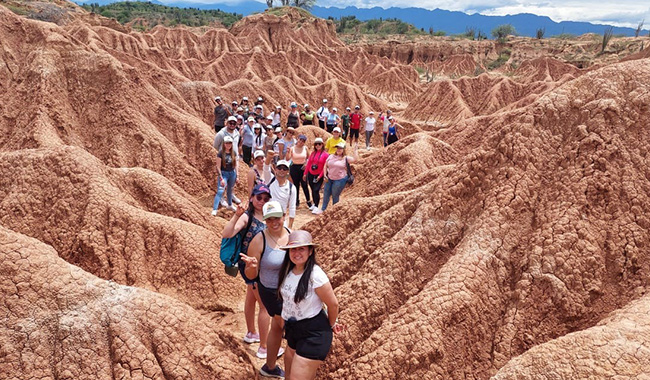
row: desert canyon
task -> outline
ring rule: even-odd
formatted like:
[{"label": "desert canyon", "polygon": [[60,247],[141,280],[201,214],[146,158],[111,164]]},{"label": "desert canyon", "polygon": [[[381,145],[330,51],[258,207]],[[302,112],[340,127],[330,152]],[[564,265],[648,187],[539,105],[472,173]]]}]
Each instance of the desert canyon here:
[{"label": "desert canyon", "polygon": [[[319,260],[330,276],[347,330],[336,338],[319,379],[637,379],[650,379],[650,153],[650,39],[630,38],[624,50],[600,55],[598,40],[553,43],[518,36],[505,43],[519,63],[488,71],[483,62],[496,59],[504,48],[495,41],[454,41],[442,38],[425,42],[343,43],[329,22],[289,9],[281,16],[266,13],[246,17],[230,28],[157,27],[141,33],[61,0],[53,3],[63,11],[53,23],[19,16],[0,3],[0,370],[0,379],[255,379],[260,362],[240,340],[244,283],[225,274],[218,255],[222,228],[231,214],[224,211],[212,218],[209,205],[216,189],[212,118],[214,95],[229,99],[263,95],[269,104],[316,103],[325,96],[338,106],[360,104],[363,110],[394,110],[406,136],[386,150],[364,151],[355,166],[356,182],[322,217],[302,216],[301,224],[320,243]],[[328,134],[316,127],[299,128],[311,139]],[[414,66],[425,68],[437,77],[424,81]],[[243,182],[234,191],[245,199]]]}]

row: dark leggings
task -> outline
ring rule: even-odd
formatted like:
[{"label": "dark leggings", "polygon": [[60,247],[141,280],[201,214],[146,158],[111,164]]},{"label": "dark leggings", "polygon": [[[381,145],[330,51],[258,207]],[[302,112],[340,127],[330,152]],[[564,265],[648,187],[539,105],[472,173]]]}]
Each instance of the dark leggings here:
[{"label": "dark leggings", "polygon": [[251,161],[252,152],[252,148],[253,147],[244,145],[242,146],[243,154],[243,159],[245,163],[249,166],[252,166]]},{"label": "dark leggings", "polygon": [[[302,187],[305,198],[308,203],[310,203],[310,197],[306,181],[303,181],[303,176],[304,172],[301,165],[292,165],[290,168],[290,175],[295,186],[298,188],[298,186]],[[296,194],[296,207],[300,206],[299,205],[299,193]]]},{"label": "dark leggings", "polygon": [[313,204],[316,206],[318,206],[320,202],[320,190],[323,183],[323,178],[318,179],[315,183],[314,181],[319,177],[316,175],[314,175],[310,173],[308,175],[307,181],[311,190],[312,194]]}]

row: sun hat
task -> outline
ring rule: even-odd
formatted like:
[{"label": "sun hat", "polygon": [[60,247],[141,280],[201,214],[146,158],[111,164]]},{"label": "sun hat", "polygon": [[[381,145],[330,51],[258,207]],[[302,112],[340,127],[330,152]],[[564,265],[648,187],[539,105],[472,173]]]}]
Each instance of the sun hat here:
[{"label": "sun hat", "polygon": [[284,213],[280,204],[278,201],[268,201],[263,207],[263,219],[265,220],[272,217],[276,217],[281,218],[284,214]]},{"label": "sun hat", "polygon": [[317,137],[316,139],[315,137],[314,144],[319,143],[323,144],[321,143],[323,143],[323,139],[319,137]]},{"label": "sun hat", "polygon": [[291,131],[295,131],[295,128],[292,126],[290,126],[286,128],[288,129],[286,130]]},{"label": "sun hat", "polygon": [[332,132],[336,132],[341,133],[341,129],[339,127],[335,127]]},{"label": "sun hat", "polygon": [[223,142],[224,143],[233,143],[234,141],[232,137],[230,136],[225,136]]},{"label": "sun hat", "polygon": [[269,194],[270,197],[271,195],[271,194],[270,190],[267,185],[263,183],[256,184],[252,191],[252,195],[265,194],[263,193]]},{"label": "sun hat", "polygon": [[276,127],[274,131],[275,133],[282,132],[282,128],[280,127]]},{"label": "sun hat", "polygon": [[290,161],[284,160],[279,160],[276,165],[276,167],[282,166],[286,166],[288,169],[291,165]]},{"label": "sun hat", "polygon": [[308,231],[302,230],[295,230],[289,234],[289,237],[287,245],[278,247],[281,249],[288,249],[306,246],[312,246],[316,247],[319,245],[315,243],[314,244],[312,236]]},{"label": "sun hat", "polygon": [[341,141],[334,146],[337,148],[345,148],[346,144],[345,141]]},{"label": "sun hat", "polygon": [[227,120],[228,122],[232,121],[236,122],[237,120],[238,119],[234,116],[229,116]]},{"label": "sun hat", "polygon": [[303,141],[307,141],[307,136],[303,134],[300,134],[298,137],[298,139]]},{"label": "sun hat", "polygon": [[237,112],[243,111],[244,110],[243,107],[239,106],[237,109]]},{"label": "sun hat", "polygon": [[254,153],[254,159],[257,159],[259,157],[264,157],[265,155],[264,151],[260,150],[256,150]]}]

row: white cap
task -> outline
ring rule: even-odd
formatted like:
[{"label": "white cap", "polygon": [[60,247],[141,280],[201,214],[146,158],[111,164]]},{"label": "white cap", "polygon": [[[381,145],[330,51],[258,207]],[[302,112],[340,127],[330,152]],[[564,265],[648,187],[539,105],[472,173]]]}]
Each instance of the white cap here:
[{"label": "white cap", "polygon": [[335,147],[340,148],[345,148],[346,144],[345,141],[341,141],[335,145]]},{"label": "white cap", "polygon": [[390,120],[394,120],[394,117],[391,116],[387,119]]},{"label": "white cap", "polygon": [[266,125],[266,127],[264,128],[269,129],[273,130],[273,126],[269,124],[270,125]]},{"label": "white cap", "polygon": [[263,99],[261,96],[257,98],[257,101],[263,101]]},{"label": "white cap", "polygon": [[304,107],[305,108],[310,107],[310,105],[309,104],[305,104]]},{"label": "white cap", "polygon": [[282,107],[280,105],[276,105],[276,109],[281,109]]},{"label": "white cap", "polygon": [[297,103],[295,102],[291,102],[290,106],[292,107],[290,108],[297,108]]},{"label": "white cap", "polygon": [[266,118],[266,119],[271,120],[273,120],[273,117],[270,115],[269,114]]},{"label": "white cap", "polygon": [[350,107],[346,107],[346,110],[351,110]]},{"label": "white cap", "polygon": [[229,116],[227,120],[228,122],[233,121],[237,122],[235,121],[237,121],[237,117],[233,116]]},{"label": "white cap", "polygon": [[234,141],[232,137],[230,136],[225,136],[223,142],[224,143],[233,143]]},{"label": "white cap", "polygon": [[237,109],[237,112],[245,110],[242,108],[244,107],[239,106]]},{"label": "white cap", "polygon": [[231,104],[237,104],[239,103],[235,100],[233,100]]},{"label": "white cap", "polygon": [[214,99],[215,101],[220,100],[221,100],[221,97],[220,96],[216,96]]},{"label": "white cap", "polygon": [[254,129],[261,129],[261,125],[259,124],[255,124],[253,128]]},{"label": "white cap", "polygon": [[256,150],[254,153],[254,159],[258,158],[259,157],[264,157],[265,155],[264,151],[260,150]]},{"label": "white cap", "polygon": [[242,99],[242,101],[248,101],[248,97],[244,96]]},{"label": "white cap", "polygon": [[265,220],[272,217],[282,217],[284,214],[281,204],[277,201],[270,201],[266,203],[265,203],[263,207],[263,219]]},{"label": "white cap", "polygon": [[247,121],[251,122],[249,121],[253,121],[254,123],[255,119],[255,118],[251,116],[249,116],[247,120]]},{"label": "white cap", "polygon": [[355,109],[360,109],[360,107],[361,106],[357,105],[356,104]]},{"label": "white cap", "polygon": [[333,107],[332,110],[333,112],[337,112],[337,108],[335,107]]},{"label": "white cap", "polygon": [[392,111],[390,109],[385,112],[389,113],[392,113]]},{"label": "white cap", "polygon": [[317,137],[316,139],[315,137],[314,143],[323,143],[323,139],[319,137]]},{"label": "white cap", "polygon": [[339,127],[335,127],[333,130],[333,132],[336,132],[341,133],[341,129]]},{"label": "white cap", "polygon": [[257,109],[261,109],[262,107],[262,106],[258,104],[257,106],[256,104],[254,108]]},{"label": "white cap", "polygon": [[322,99],[324,100],[321,102],[326,103],[329,101],[327,99]]},{"label": "white cap", "polygon": [[370,111],[369,114],[372,115],[375,113],[372,111]]},{"label": "white cap", "polygon": [[276,165],[276,167],[281,166],[286,166],[288,169],[291,165],[291,163],[289,161],[285,160],[279,160]]},{"label": "white cap", "polygon": [[282,132],[282,128],[280,127],[276,127],[275,130],[276,133],[281,132]]},{"label": "white cap", "polygon": [[286,128],[288,129],[286,130],[290,130],[293,131],[296,129],[294,127],[290,126]]}]

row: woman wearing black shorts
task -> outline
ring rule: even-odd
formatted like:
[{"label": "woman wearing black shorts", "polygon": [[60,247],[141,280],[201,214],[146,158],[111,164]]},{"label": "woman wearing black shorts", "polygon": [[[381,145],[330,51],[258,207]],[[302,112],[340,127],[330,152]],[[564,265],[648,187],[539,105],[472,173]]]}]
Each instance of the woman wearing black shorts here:
[{"label": "woman wearing black shorts", "polygon": [[[285,321],[285,337],[288,345],[287,354],[285,358],[286,376],[293,380],[301,380],[314,379],[318,368],[326,358],[332,343],[333,333],[337,334],[343,330],[342,326],[337,323],[338,311],[338,302],[328,278],[321,268],[317,265],[315,255],[315,246],[310,233],[303,230],[296,230],[289,235],[288,244],[279,248],[288,250],[281,268],[279,282],[280,286],[279,291],[283,303],[282,310],[282,317]],[[323,311],[323,304],[327,305],[327,312]]]}]

